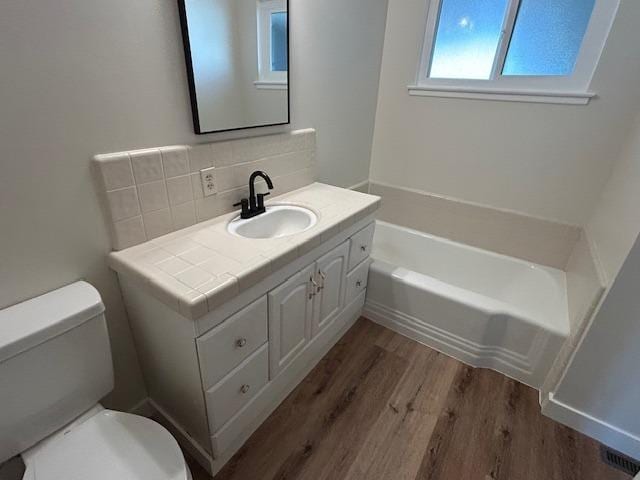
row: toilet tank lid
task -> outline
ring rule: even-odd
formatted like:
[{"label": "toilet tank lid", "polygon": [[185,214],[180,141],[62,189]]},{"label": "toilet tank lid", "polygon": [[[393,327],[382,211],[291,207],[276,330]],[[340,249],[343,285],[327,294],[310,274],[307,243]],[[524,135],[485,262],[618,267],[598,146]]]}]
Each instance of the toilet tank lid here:
[{"label": "toilet tank lid", "polygon": [[0,310],[0,363],[12,357],[41,343],[65,332],[104,312],[104,307],[99,293],[92,285],[83,281],[79,281],[72,284],[4,309]]}]

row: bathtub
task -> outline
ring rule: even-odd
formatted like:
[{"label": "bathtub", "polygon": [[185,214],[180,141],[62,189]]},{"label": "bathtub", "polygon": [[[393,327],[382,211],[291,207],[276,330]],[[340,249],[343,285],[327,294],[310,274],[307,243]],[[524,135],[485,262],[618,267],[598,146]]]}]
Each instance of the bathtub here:
[{"label": "bathtub", "polygon": [[535,388],[540,388],[549,369],[569,333],[565,278],[562,271],[476,248],[377,220],[372,252],[373,261],[369,274],[364,315],[374,321],[475,367],[491,368]]}]

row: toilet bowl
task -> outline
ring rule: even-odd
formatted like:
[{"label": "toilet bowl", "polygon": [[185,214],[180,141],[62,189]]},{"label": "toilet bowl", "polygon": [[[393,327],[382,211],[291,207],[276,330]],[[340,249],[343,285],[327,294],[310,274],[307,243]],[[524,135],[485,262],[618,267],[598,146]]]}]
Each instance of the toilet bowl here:
[{"label": "toilet bowl", "polygon": [[144,417],[106,409],[98,405],[78,419],[21,454],[25,465],[23,480],[140,480],[144,479],[163,480],[191,480],[191,475],[178,444],[170,433],[158,423]]},{"label": "toilet bowl", "polygon": [[0,463],[18,454],[22,456],[25,465],[24,480],[191,480],[191,474],[176,440],[163,426],[145,417],[106,409],[97,402],[113,389],[113,372],[103,304],[97,291],[85,281],[77,283],[0,311],[0,442]]}]

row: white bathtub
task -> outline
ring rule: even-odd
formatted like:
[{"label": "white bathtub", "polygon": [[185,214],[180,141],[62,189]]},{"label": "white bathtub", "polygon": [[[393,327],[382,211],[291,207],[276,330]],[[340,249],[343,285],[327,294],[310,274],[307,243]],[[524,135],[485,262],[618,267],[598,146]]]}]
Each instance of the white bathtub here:
[{"label": "white bathtub", "polygon": [[564,272],[458,243],[421,232],[379,221],[376,225],[372,255],[374,260],[370,268],[364,316],[473,366],[492,368],[538,389],[569,332]]}]

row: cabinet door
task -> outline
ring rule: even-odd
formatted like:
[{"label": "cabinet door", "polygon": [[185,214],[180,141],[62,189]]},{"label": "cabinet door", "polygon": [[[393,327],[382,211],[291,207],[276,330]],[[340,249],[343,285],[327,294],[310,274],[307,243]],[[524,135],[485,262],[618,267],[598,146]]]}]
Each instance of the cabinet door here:
[{"label": "cabinet door", "polygon": [[311,338],[311,324],[313,297],[313,293],[311,281],[314,277],[315,269],[315,264],[312,264],[291,278],[268,294],[269,312],[269,349],[270,377],[273,378],[293,360]]},{"label": "cabinet door", "polygon": [[312,336],[316,335],[332,322],[341,311],[344,305],[345,287],[345,283],[349,251],[349,241],[347,241],[337,247],[319,259],[316,264],[316,279],[317,287],[315,287],[314,310],[312,326]]}]

